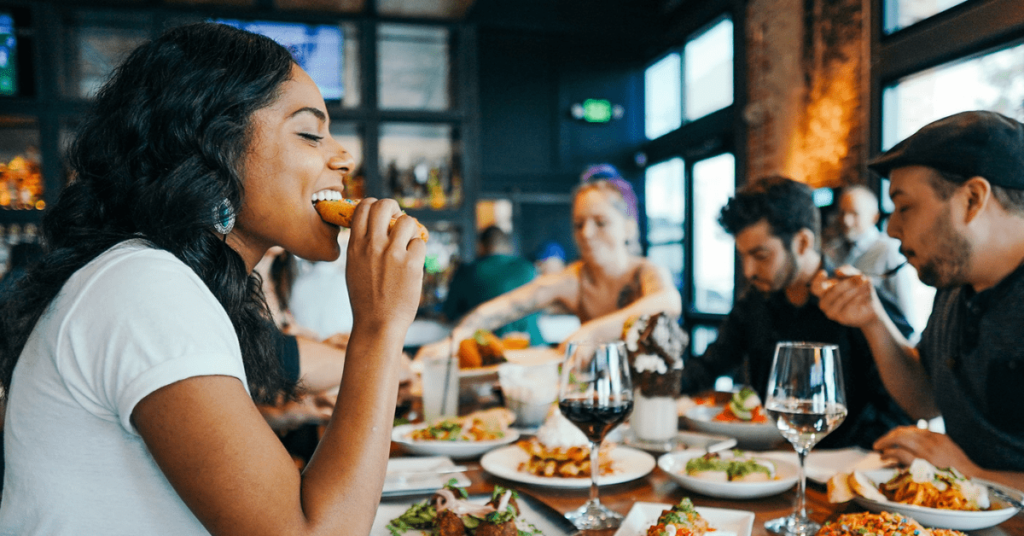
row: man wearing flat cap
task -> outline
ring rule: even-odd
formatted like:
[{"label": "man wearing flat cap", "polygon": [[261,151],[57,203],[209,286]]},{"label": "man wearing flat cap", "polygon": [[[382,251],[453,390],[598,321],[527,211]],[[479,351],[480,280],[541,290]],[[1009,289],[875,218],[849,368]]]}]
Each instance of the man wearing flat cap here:
[{"label": "man wearing flat cap", "polygon": [[925,458],[938,467],[955,467],[969,477],[978,477],[1024,489],[1024,207],[1024,125],[999,113],[976,111],[953,115],[928,125],[868,164],[870,169],[891,179],[890,195],[895,206],[887,232],[902,242],[901,250],[924,282],[938,289],[931,316],[916,349],[903,338],[883,312],[868,278],[850,273],[831,279],[821,272],[811,285],[826,316],[846,325],[860,327],[868,339],[885,386],[900,405],[914,418],[943,416],[948,436],[911,427],[897,428],[874,443],[884,457],[908,464],[915,458]]}]

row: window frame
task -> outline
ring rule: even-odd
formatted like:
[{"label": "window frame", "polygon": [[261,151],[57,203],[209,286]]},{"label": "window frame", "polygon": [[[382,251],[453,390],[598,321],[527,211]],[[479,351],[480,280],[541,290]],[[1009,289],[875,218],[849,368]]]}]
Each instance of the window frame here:
[{"label": "window frame", "polygon": [[[728,314],[705,313],[694,310],[693,233],[693,204],[694,196],[692,174],[694,163],[725,153],[732,153],[735,158],[735,188],[739,189],[746,180],[746,127],[741,113],[746,103],[745,2],[737,0],[717,0],[708,2],[693,11],[681,12],[675,22],[665,34],[662,46],[648,56],[641,73],[670,52],[678,52],[681,56],[681,78],[685,70],[684,46],[692,39],[701,35],[727,16],[733,21],[733,104],[694,120],[686,120],[685,106],[682,111],[682,125],[678,129],[643,143],[636,154],[651,166],[679,156],[684,162],[684,196],[685,200],[683,284],[680,290],[683,302],[682,325],[687,332],[699,327],[717,329]],[[740,290],[742,274],[734,250],[735,290]],[[642,220],[641,244],[645,252],[651,244],[647,241],[646,216]],[[687,357],[693,357],[693,348],[691,344],[687,348]],[[682,94],[685,99],[685,80],[682,80]],[[646,192],[637,192],[643,200]]]}]

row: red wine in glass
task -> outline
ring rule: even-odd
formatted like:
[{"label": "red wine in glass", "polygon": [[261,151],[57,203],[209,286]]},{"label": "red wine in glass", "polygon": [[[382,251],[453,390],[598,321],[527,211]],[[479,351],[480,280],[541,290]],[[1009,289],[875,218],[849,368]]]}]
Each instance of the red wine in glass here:
[{"label": "red wine in glass", "polygon": [[574,398],[561,400],[558,404],[562,414],[585,434],[591,442],[600,443],[610,431],[627,420],[633,409],[633,400],[625,400],[604,405],[599,405],[597,401],[592,398]]}]

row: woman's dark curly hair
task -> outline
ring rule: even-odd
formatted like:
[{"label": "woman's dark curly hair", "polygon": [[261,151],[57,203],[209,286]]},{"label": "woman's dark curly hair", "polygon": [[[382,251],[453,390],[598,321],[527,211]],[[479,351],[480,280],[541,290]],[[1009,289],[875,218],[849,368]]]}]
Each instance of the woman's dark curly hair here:
[{"label": "woman's dark curly hair", "polygon": [[278,96],[282,84],[290,78],[294,60],[286,49],[265,37],[218,24],[202,23],[175,28],[132,52],[99,93],[92,110],[80,128],[67,156],[73,179],[43,217],[43,231],[47,252],[41,262],[0,305],[0,383],[9,392],[14,367],[37,321],[71,275],[116,243],[140,237],[171,253],[195,271],[226,310],[238,335],[251,394],[258,401],[267,401],[295,389],[282,377],[259,276],[249,274],[241,257],[213,232],[215,208],[225,198],[236,208],[243,202],[242,165],[252,137],[254,112],[271,104]]},{"label": "woman's dark curly hair", "polygon": [[764,220],[770,225],[773,235],[779,238],[787,249],[791,246],[794,235],[805,228],[813,232],[817,243],[821,233],[820,213],[813,200],[813,193],[810,187],[786,177],[774,175],[763,178],[742,188],[721,210],[719,222],[728,233],[735,236],[747,228]]}]

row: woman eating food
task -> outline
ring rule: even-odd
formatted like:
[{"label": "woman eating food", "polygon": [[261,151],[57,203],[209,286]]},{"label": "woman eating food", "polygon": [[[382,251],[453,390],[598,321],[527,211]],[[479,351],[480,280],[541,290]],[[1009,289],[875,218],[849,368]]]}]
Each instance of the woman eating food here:
[{"label": "woman eating food", "polygon": [[[536,311],[555,305],[561,306],[579,318],[582,326],[565,341],[583,341],[602,342],[621,339],[625,321],[631,317],[662,312],[677,317],[681,312],[681,298],[667,270],[640,256],[630,253],[638,233],[636,199],[628,183],[612,171],[611,166],[600,166],[600,172],[591,174],[575,192],[573,206],[574,237],[582,258],[559,272],[541,276],[526,285],[480,305],[468,313],[453,330],[452,338],[457,341],[469,338],[477,329],[493,330]],[[417,357],[445,355],[450,349],[451,341],[445,340],[422,347]]]},{"label": "woman eating food", "polygon": [[401,212],[394,201],[366,199],[353,211],[347,270],[354,320],[336,408],[313,458],[301,474],[255,406],[295,387],[284,382],[272,342],[270,317],[254,267],[268,249],[278,245],[308,260],[333,260],[339,256],[338,227],[323,221],[312,203],[322,191],[340,192],[354,161],[330,135],[328,111],[316,85],[283,47],[264,37],[217,24],[204,23],[176,28],[135,50],[101,90],[68,155],[74,179],[47,212],[43,227],[48,251],[41,264],[0,307],[0,378],[7,398],[6,469],[0,524],[1,534],[368,534],[383,485],[398,387],[401,345],[419,302],[425,247],[413,218],[401,216],[389,232],[389,222]]}]

